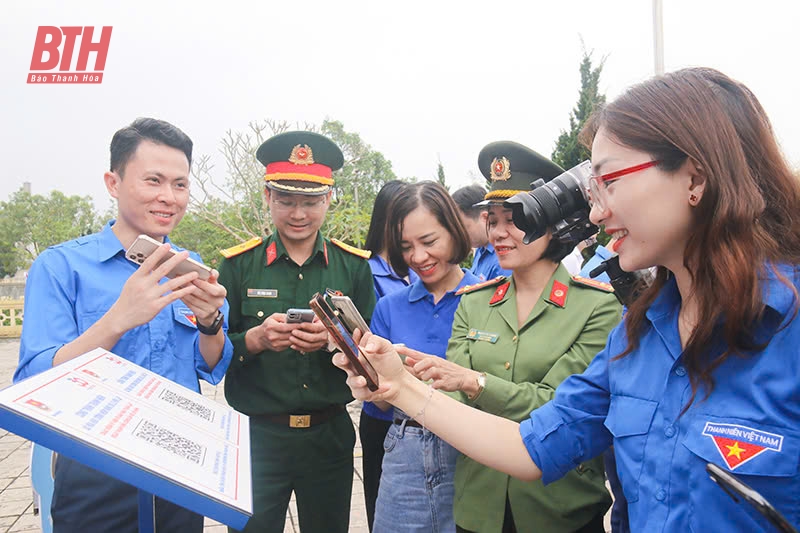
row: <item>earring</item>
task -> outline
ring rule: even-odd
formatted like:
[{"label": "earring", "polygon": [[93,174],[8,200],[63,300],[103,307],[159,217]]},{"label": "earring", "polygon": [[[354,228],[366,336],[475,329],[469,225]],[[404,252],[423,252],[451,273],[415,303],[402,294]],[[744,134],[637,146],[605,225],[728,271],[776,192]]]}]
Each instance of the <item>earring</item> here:
[{"label": "earring", "polygon": [[691,194],[689,199],[691,204],[693,205],[697,203],[698,199],[696,195],[695,194]]}]

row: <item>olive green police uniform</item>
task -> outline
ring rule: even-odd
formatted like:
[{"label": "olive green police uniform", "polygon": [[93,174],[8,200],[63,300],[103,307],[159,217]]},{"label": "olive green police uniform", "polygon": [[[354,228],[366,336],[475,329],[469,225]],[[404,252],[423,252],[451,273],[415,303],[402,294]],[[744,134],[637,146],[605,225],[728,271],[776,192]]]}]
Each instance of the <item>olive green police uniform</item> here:
[{"label": "olive green police uniform", "polygon": [[[484,388],[471,400],[463,392],[455,393],[459,400],[485,411],[518,422],[527,419],[531,411],[549,401],[560,383],[570,375],[583,372],[593,358],[605,345],[608,334],[620,322],[621,310],[610,285],[588,280],[572,279],[564,266],[559,264],[521,327],[517,314],[516,288],[513,278],[498,278],[474,287],[467,287],[455,315],[452,334],[447,351],[447,360],[486,374]],[[569,533],[595,523],[610,506],[611,498],[605,487],[603,463],[600,457],[584,463],[560,480],[545,487],[541,481],[524,482],[482,465],[462,455],[458,460],[455,477],[454,515],[457,526],[468,531],[486,533],[503,532],[507,501],[518,532]],[[561,173],[561,168],[532,150],[516,143],[500,142],[487,145],[479,155],[479,167],[492,184],[485,203],[499,203],[517,193],[527,191],[536,179],[549,180]]]},{"label": "olive green police uniform", "polygon": [[[285,313],[288,308],[307,308],[313,293],[330,288],[349,296],[366,320],[370,320],[375,302],[371,271],[366,260],[367,253],[324,238],[318,233],[312,255],[301,266],[291,260],[277,232],[265,240],[255,239],[222,253],[227,256],[220,267],[220,283],[226,287],[230,310],[228,334],[234,346],[234,356],[225,379],[225,395],[230,406],[250,416],[254,514],[244,530],[249,532],[282,531],[291,494],[295,493],[300,526],[304,533],[325,532],[344,532],[348,530],[353,470],[354,427],[343,406],[352,400],[344,372],[334,367],[327,351],[304,353],[289,349],[278,352],[247,353],[244,334],[274,313]],[[281,164],[276,171],[265,158],[258,157],[265,163],[269,188],[295,193],[300,189],[313,187],[317,194],[324,194],[329,188],[304,175],[312,164],[289,166]],[[325,161],[323,144],[311,134],[290,132],[290,143],[283,142],[281,150],[296,154],[298,145],[315,159],[315,166]],[[292,181],[274,177],[279,172]]]}]

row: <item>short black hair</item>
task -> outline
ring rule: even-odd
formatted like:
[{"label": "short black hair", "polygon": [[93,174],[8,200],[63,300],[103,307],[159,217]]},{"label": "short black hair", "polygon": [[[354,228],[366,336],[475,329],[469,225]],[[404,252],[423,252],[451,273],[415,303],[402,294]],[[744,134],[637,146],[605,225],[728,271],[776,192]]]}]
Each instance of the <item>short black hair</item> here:
[{"label": "short black hair", "polygon": [[373,256],[377,255],[385,249],[385,236],[389,205],[394,197],[404,193],[409,184],[400,180],[392,180],[385,183],[377,194],[374,203],[369,227],[365,242],[365,248],[372,252]]},{"label": "short black hair", "polygon": [[486,211],[486,206],[474,207],[474,204],[481,202],[485,199],[486,190],[483,186],[475,184],[461,188],[452,193],[452,197],[459,208],[465,215],[472,219],[477,219],[482,211]]},{"label": "short black hair", "polygon": [[408,266],[403,258],[401,247],[403,224],[407,216],[418,207],[424,207],[432,213],[437,220],[451,236],[453,240],[453,255],[450,259],[450,264],[458,264],[465,260],[471,250],[469,237],[466,229],[458,213],[458,208],[447,190],[437,182],[429,181],[423,181],[408,185],[408,189],[403,194],[395,196],[390,205],[386,229],[386,238],[387,250],[391,266],[399,276],[408,276]]},{"label": "short black hair", "polygon": [[112,138],[110,146],[110,170],[122,176],[128,162],[137,149],[140,143],[144,140],[178,149],[186,155],[188,163],[191,167],[193,142],[182,130],[165,121],[152,118],[138,118],[129,125],[117,131]]}]

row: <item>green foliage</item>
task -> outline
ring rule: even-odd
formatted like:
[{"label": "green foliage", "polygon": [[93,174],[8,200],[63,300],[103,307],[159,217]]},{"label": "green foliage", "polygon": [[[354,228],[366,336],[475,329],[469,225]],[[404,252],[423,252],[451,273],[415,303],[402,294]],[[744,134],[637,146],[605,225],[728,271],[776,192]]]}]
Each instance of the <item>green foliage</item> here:
[{"label": "green foliage", "polygon": [[440,185],[449,191],[449,188],[446,183],[446,179],[444,170],[443,165],[439,159],[437,169],[437,180]]},{"label": "green foliage", "polygon": [[99,222],[90,197],[67,196],[57,190],[52,192],[47,196],[37,195],[21,190],[13,194],[8,202],[0,202],[0,275],[13,275],[17,270],[28,268],[34,259],[49,246],[97,231],[99,227]]},{"label": "green foliage", "polygon": [[583,57],[580,65],[581,85],[577,104],[570,114],[569,119],[569,131],[562,130],[552,154],[551,159],[566,170],[589,158],[591,153],[587,148],[581,145],[578,139],[579,134],[585,123],[595,108],[605,103],[605,95],[599,93],[599,79],[603,68],[604,60],[594,69],[592,65],[591,54],[584,50]]}]

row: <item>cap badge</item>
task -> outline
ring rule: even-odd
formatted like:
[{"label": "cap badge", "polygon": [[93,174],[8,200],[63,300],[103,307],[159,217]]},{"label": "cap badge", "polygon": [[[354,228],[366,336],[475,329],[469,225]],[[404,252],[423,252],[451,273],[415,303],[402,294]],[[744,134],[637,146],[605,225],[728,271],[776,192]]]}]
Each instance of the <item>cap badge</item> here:
[{"label": "cap badge", "polygon": [[306,145],[297,144],[292,150],[292,151],[288,161],[296,165],[309,165],[314,164],[313,153],[311,148]]},{"label": "cap badge", "polygon": [[511,178],[510,163],[506,157],[502,157],[500,158],[494,158],[491,165],[491,177],[492,181],[506,181]]}]

